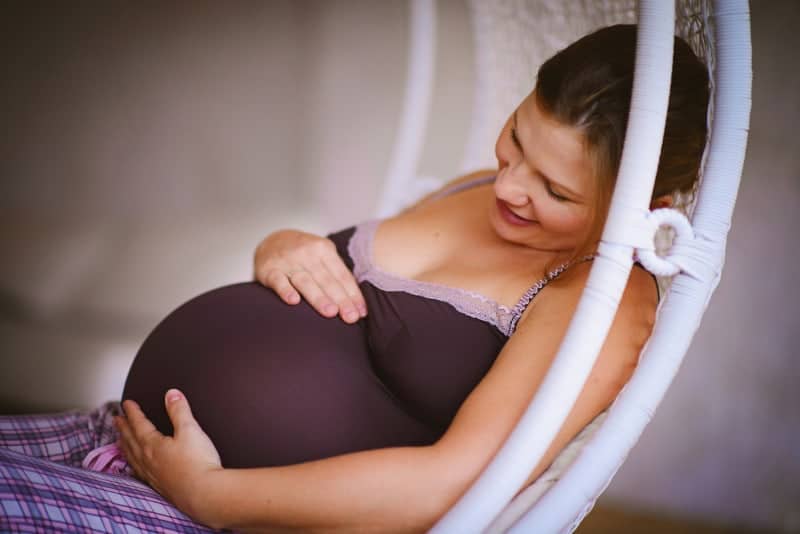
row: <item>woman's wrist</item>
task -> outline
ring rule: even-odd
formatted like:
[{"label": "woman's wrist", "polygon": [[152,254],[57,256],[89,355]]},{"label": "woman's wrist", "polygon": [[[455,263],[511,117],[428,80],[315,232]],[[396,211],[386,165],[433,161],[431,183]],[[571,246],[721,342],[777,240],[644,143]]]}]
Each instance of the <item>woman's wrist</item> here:
[{"label": "woman's wrist", "polygon": [[216,529],[226,528],[230,521],[231,501],[234,497],[229,490],[231,485],[230,478],[233,473],[232,469],[214,468],[197,477],[189,492],[189,497],[183,510],[188,515],[195,520],[203,524]]}]

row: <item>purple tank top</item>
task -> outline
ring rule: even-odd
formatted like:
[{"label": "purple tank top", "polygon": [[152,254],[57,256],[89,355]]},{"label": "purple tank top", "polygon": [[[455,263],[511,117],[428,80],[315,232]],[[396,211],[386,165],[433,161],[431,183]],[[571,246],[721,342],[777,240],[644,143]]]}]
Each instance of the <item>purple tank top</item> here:
[{"label": "purple tank top", "polygon": [[165,390],[176,386],[186,393],[196,417],[216,445],[225,467],[281,466],[361,450],[385,447],[433,444],[444,433],[462,402],[488,371],[530,300],[559,271],[536,283],[511,309],[479,294],[445,286],[400,278],[382,271],[372,264],[371,244],[379,221],[370,221],[329,236],[347,266],[353,270],[367,304],[368,316],[353,325],[322,317],[305,302],[292,306],[286,305],[270,290],[253,282],[221,287],[192,299],[168,315],[145,340],[129,371],[122,397],[135,399],[163,433],[173,432],[162,403]]}]

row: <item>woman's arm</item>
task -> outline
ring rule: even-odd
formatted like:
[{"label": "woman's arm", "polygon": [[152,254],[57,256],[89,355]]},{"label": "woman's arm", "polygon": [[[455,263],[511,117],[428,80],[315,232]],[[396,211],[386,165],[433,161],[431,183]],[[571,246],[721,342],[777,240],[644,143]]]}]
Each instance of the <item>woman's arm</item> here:
[{"label": "woman's arm", "polygon": [[426,532],[468,486],[466,475],[469,471],[443,455],[436,446],[379,449],[348,454],[323,460],[283,467],[218,471],[210,484],[211,489],[203,499],[209,514],[209,524],[239,530],[271,532],[278,524],[282,530],[305,532]]},{"label": "woman's arm", "polygon": [[[466,490],[498,450],[529,403],[549,367],[576,306],[588,272],[588,265],[578,265],[569,283],[552,283],[538,296],[486,376],[466,399],[444,436],[433,446],[371,450],[285,467],[233,470],[214,465],[208,452],[192,452],[204,441],[195,435],[200,431],[184,399],[167,407],[176,428],[175,438],[166,438],[155,432],[134,405],[125,404],[131,425],[121,422],[126,452],[140,476],[193,517],[212,526],[264,531],[421,531],[430,527]],[[559,433],[529,480],[543,471],[559,451],[592,418],[610,404],[631,373],[640,350],[650,332],[656,301],[650,276],[635,268],[608,338],[580,396]]]},{"label": "woman's arm", "polygon": [[368,532],[418,532],[428,529],[466,487],[471,477],[468,469],[439,446],[389,448],[359,452],[289,466],[251,469],[223,469],[216,451],[193,417],[187,399],[175,389],[166,394],[167,411],[175,429],[174,437],[166,437],[157,431],[133,401],[125,401],[124,406],[127,417],[116,421],[122,436],[122,447],[129,462],[138,476],[194,519],[211,527],[264,532],[298,531],[303,532],[363,531]]}]

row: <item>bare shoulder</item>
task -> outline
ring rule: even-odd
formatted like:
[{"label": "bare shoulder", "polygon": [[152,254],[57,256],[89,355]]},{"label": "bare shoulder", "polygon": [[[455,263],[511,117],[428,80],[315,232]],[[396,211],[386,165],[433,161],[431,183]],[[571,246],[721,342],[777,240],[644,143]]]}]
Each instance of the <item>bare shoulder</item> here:
[{"label": "bare shoulder", "polygon": [[631,332],[640,347],[645,343],[651,332],[655,321],[656,311],[658,304],[658,288],[655,278],[648,272],[644,268],[634,265],[627,285],[621,300],[618,315],[630,325],[639,329]]},{"label": "bare shoulder", "polygon": [[490,176],[497,174],[497,170],[495,169],[488,168],[475,171],[455,178],[447,182],[443,187],[444,188],[462,183],[471,181]]},{"label": "bare shoulder", "polygon": [[466,174],[462,175],[446,182],[443,186],[427,195],[415,203],[404,210],[406,212],[414,210],[417,208],[426,204],[440,193],[445,190],[455,185],[468,182],[482,178],[492,176],[497,173],[497,169],[482,169]]},{"label": "bare shoulder", "polygon": [[[658,289],[654,278],[644,269],[635,265],[632,269],[609,333],[607,344],[615,350],[603,350],[601,355],[606,361],[611,359],[634,365],[641,349],[652,331],[658,302]],[[588,279],[592,262],[584,262],[574,266],[562,277],[548,285],[534,300],[522,319],[521,324],[531,321],[547,321],[546,316],[555,314],[563,321],[565,314],[570,320],[577,306]]]}]

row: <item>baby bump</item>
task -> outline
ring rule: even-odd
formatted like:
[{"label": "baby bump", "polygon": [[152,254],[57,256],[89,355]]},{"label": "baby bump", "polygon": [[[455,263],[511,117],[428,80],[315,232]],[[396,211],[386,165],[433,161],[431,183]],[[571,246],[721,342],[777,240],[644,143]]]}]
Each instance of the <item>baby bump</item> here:
[{"label": "baby bump", "polygon": [[196,418],[218,448],[225,467],[283,465],[381,446],[422,443],[431,439],[429,430],[407,414],[371,371],[369,352],[361,324],[349,325],[340,320],[324,318],[304,302],[293,307],[282,302],[274,292],[256,283],[244,283],[218,288],[194,298],[172,312],[150,334],[138,352],[127,377],[123,397],[136,400],[161,432],[173,433],[163,405],[164,391],[175,386],[186,393]]}]

